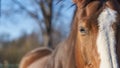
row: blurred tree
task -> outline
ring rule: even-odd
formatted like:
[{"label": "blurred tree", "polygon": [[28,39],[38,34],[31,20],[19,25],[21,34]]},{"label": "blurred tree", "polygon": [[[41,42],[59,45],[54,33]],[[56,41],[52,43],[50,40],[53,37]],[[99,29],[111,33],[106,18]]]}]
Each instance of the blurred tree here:
[{"label": "blurred tree", "polygon": [[[41,8],[42,13],[44,18],[44,21],[46,26],[48,39],[48,46],[51,47],[53,46],[52,41],[53,41],[52,38],[51,34],[52,30],[52,24],[51,26],[52,22],[52,10],[53,10],[52,6],[53,0],[42,0],[38,2],[38,3]],[[45,3],[43,2],[46,2],[47,6],[45,8]],[[48,10],[47,11],[47,9],[48,9]]]},{"label": "blurred tree", "polygon": [[[14,7],[20,9],[18,10],[21,14],[22,11],[25,11],[25,14],[29,16],[35,20],[39,25],[42,31],[44,40],[42,41],[44,42],[43,45],[48,46],[52,48],[55,48],[57,43],[58,44],[61,40],[62,38],[62,34],[61,36],[60,31],[54,30],[53,26],[53,17],[56,20],[58,20],[59,18],[63,18],[61,12],[61,10],[63,10],[64,5],[63,5],[59,3],[63,3],[62,0],[9,0],[16,5],[18,6],[16,7]],[[18,63],[22,56],[27,52],[35,48],[39,47],[40,43],[38,40],[38,35],[34,34],[34,31],[33,34],[28,35],[23,32],[21,33],[23,34],[21,38],[13,40],[8,42],[3,42],[2,39],[3,41],[2,37],[3,38],[9,37],[9,34],[4,34],[0,36],[1,40],[0,38],[0,62],[4,61],[5,60],[9,61],[11,63]],[[27,5],[23,2],[32,2],[32,5],[32,6],[37,5],[37,7],[40,9],[38,10],[32,11],[27,6],[29,5],[27,3]],[[54,8],[53,3],[55,4],[55,2],[53,1],[57,1],[56,2],[57,7],[59,4],[59,8],[57,8],[57,9],[58,13],[57,11],[56,16],[54,12],[54,11],[56,8]],[[60,22],[61,23],[63,23],[63,19],[60,19]],[[1,9],[1,1],[3,0],[0,0],[0,11]],[[43,18],[40,18],[40,16],[41,14]],[[44,29],[43,25],[44,23],[45,27]],[[41,12],[42,12],[42,14],[38,13]],[[55,21],[54,21],[55,24],[57,22]],[[34,1],[35,4],[33,4]],[[34,7],[31,8],[34,9]],[[6,11],[9,12],[11,11]],[[13,10],[12,8],[11,10]],[[15,13],[14,11],[13,13]],[[24,23],[26,23],[25,21]]]},{"label": "blurred tree", "polygon": [[[44,44],[43,44],[44,46],[46,42],[48,44],[46,45],[52,48],[55,48],[54,44],[55,45],[53,41],[55,40],[53,40],[52,31],[53,31],[52,26],[52,21],[53,15],[52,17],[53,13],[53,1],[55,0],[35,0],[36,3],[39,7],[42,12],[43,18],[44,19],[39,19],[39,15],[36,13],[30,11],[18,0],[12,0],[17,4],[23,9],[32,17],[38,22],[45,36],[47,36],[47,40],[44,40]],[[43,21],[44,23],[46,28],[45,32],[44,29],[42,27],[41,22]],[[58,0],[57,4],[58,3],[63,0]],[[62,4],[61,6],[60,10],[62,8]]]}]

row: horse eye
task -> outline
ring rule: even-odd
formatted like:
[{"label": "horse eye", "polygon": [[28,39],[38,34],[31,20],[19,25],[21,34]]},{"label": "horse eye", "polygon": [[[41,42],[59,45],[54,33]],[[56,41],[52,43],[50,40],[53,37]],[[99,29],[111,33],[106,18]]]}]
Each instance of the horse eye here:
[{"label": "horse eye", "polygon": [[80,27],[80,31],[81,35],[86,35],[88,32],[86,28],[82,27]]}]

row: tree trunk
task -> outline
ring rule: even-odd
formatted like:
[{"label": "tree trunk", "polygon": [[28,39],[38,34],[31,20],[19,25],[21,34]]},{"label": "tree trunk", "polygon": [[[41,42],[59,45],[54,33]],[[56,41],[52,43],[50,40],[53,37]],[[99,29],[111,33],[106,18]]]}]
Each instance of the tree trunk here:
[{"label": "tree trunk", "polygon": [[42,13],[44,17],[44,21],[46,26],[46,30],[47,32],[46,33],[48,37],[48,45],[50,48],[54,48],[52,43],[53,41],[51,34],[52,32],[52,9],[53,11],[52,4],[53,0],[46,0],[48,5],[48,9],[50,10],[46,11],[46,8],[43,1],[40,2],[40,6],[42,11]]}]

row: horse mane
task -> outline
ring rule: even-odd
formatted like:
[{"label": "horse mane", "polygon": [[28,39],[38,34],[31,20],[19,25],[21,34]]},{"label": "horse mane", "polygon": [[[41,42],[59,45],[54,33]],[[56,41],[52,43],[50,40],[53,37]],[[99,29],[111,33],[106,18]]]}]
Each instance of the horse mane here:
[{"label": "horse mane", "polygon": [[38,48],[31,51],[26,54],[22,59],[20,63],[20,64],[19,68],[27,68],[27,66],[28,66],[32,63],[38,59],[42,58],[43,57],[51,54],[52,52],[52,50],[48,48],[44,47],[42,48]]},{"label": "horse mane", "polygon": [[77,24],[77,20],[76,17],[73,21],[72,25],[71,23],[72,26],[70,27],[72,27],[69,35],[67,39],[63,40],[61,43],[59,43],[51,55],[51,57],[46,66],[48,66],[45,68],[76,68],[75,59],[75,51],[74,53],[75,49],[74,51],[75,47],[74,45],[75,45],[77,30],[77,26],[76,28]]}]

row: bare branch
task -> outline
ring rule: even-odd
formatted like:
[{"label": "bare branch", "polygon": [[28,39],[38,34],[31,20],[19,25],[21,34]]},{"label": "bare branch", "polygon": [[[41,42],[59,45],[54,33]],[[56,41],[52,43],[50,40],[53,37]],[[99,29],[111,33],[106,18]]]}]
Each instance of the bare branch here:
[{"label": "bare branch", "polygon": [[36,18],[38,18],[38,15],[33,13],[34,12],[29,11],[23,4],[22,6],[22,2],[21,4],[18,0],[13,0],[13,2],[15,2],[17,4],[29,14],[33,17]]},{"label": "bare branch", "polygon": [[[40,9],[41,9],[43,17],[44,17],[44,22],[46,26],[46,30],[47,32],[46,33],[48,36],[49,37],[48,42],[48,46],[52,47],[52,40],[53,42],[51,34],[52,30],[52,14],[53,16],[52,11],[53,13],[52,9],[53,10],[52,6],[53,0],[39,0],[41,1],[36,1],[37,5],[38,4]],[[23,5],[22,6],[22,2],[21,4],[18,0],[12,0],[16,3],[22,8],[32,17],[40,23],[40,21],[37,14],[34,13],[30,11]],[[46,7],[47,7],[47,8],[46,9]],[[41,26],[41,25],[40,24],[40,26]]]},{"label": "bare branch", "polygon": [[40,1],[39,5],[43,14],[45,22],[46,27],[47,29],[47,33],[49,37],[48,46],[52,47],[52,36],[51,38],[52,26],[51,27],[52,24],[52,10],[53,10],[52,6],[53,0],[45,0],[47,5],[48,5],[48,9],[50,10],[46,11],[45,5],[43,0],[41,1]]}]

